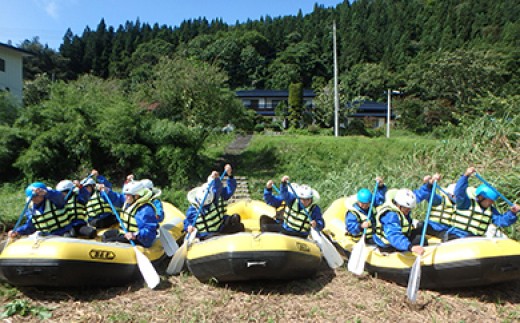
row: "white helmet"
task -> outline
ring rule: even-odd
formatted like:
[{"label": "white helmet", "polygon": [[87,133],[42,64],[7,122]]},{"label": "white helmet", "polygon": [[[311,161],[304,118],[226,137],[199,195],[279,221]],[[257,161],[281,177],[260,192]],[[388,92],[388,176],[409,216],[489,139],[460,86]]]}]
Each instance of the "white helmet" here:
[{"label": "white helmet", "polygon": [[398,204],[403,207],[406,207],[412,209],[416,207],[416,199],[415,195],[411,190],[407,189],[399,189],[396,193],[394,199],[394,201]]},{"label": "white helmet", "polygon": [[81,185],[85,186],[90,185],[94,185],[96,184],[95,180],[89,177],[90,178],[86,178],[81,181]]},{"label": "white helmet", "polygon": [[143,185],[144,184],[140,181],[133,181],[124,185],[123,189],[123,193],[127,195],[143,195],[143,192],[145,188]]},{"label": "white helmet", "polygon": [[[210,190],[208,191],[208,184],[204,184],[198,188],[196,192],[196,197],[195,195],[196,202],[200,204],[206,195],[206,198],[204,201],[204,205],[208,205],[212,203],[214,198],[214,193]],[[207,197],[206,194],[206,192],[207,193]]]},{"label": "white helmet", "polygon": [[145,188],[152,189],[154,185],[153,186],[153,182],[149,179],[144,179],[142,180],[141,181],[141,182]]},{"label": "white helmet", "polygon": [[68,191],[74,189],[75,186],[73,182],[69,180],[63,180],[59,182],[56,187],[56,190],[61,192]]}]

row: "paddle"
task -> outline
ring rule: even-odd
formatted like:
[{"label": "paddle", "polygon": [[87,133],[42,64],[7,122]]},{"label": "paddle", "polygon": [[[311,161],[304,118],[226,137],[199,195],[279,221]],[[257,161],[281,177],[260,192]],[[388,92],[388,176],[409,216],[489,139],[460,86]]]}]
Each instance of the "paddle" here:
[{"label": "paddle", "polygon": [[[135,253],[138,266],[141,273],[143,277],[149,288],[153,289],[159,284],[160,278],[155,269],[150,261],[142,252],[138,250],[134,241],[133,240],[129,240],[133,248]],[[126,227],[120,217],[116,209],[107,194],[103,189],[101,193],[109,204],[114,214],[119,222],[121,227],[126,234],[128,231]]]},{"label": "paddle", "polygon": [[[175,253],[166,270],[166,273],[170,275],[176,275],[180,273],[184,265],[184,263],[187,257],[187,251],[189,246],[195,238],[197,230],[195,228],[194,231],[187,234],[182,245]],[[214,183],[213,179],[208,186],[208,188],[200,204],[195,217],[194,224],[196,222],[203,209],[206,198]],[[226,173],[226,170],[224,170],[220,177],[221,182]]]},{"label": "paddle", "polygon": [[[311,226],[311,235],[320,248],[325,259],[330,267],[333,269],[337,268],[343,265],[343,259],[332,243],[325,237],[323,237],[322,233]],[[304,211],[310,223],[312,219],[306,208],[305,208],[293,187],[292,187],[291,183],[287,182],[288,186],[290,187],[294,194],[300,206]]]},{"label": "paddle", "polygon": [[[367,228],[364,228],[362,236],[353,248],[348,262],[347,267],[349,271],[356,275],[361,275],[364,271],[365,264],[366,258],[365,239]],[[375,183],[374,191],[371,202],[368,212],[368,216],[367,221],[371,220],[373,206],[375,202],[375,199],[379,183],[376,179],[376,185]]]},{"label": "paddle", "polygon": [[160,233],[159,238],[167,256],[172,257],[178,249],[179,247],[177,243],[166,226],[171,227],[175,226],[175,225],[181,221],[181,219],[180,218],[176,218],[172,223],[169,223],[164,225],[160,225],[159,230]]},{"label": "paddle", "polygon": [[495,188],[484,179],[477,173],[475,173],[475,176],[482,182],[489,187],[499,196],[510,206],[511,206],[515,205],[509,200]]},{"label": "paddle", "polygon": [[[411,269],[407,289],[407,297],[412,303],[416,302],[417,294],[419,289],[421,276],[421,257],[422,256],[418,255]],[[420,242],[420,246],[423,247],[426,233],[433,202],[434,196],[436,193],[437,185],[437,181],[434,181],[430,198],[427,212],[425,220],[423,225],[423,229]]]},{"label": "paddle", "polygon": [[[15,225],[12,230],[13,232],[17,229],[20,224],[22,219],[23,219],[29,205],[32,199],[32,197],[28,197],[27,200],[27,201]],[[3,251],[7,247],[11,240],[10,236],[8,236],[7,240],[4,246],[3,247]]]},{"label": "paddle", "polygon": [[443,194],[447,196],[450,201],[454,204],[455,204],[455,200],[451,197],[451,194],[450,194],[443,189],[439,186],[436,188],[439,189]]}]

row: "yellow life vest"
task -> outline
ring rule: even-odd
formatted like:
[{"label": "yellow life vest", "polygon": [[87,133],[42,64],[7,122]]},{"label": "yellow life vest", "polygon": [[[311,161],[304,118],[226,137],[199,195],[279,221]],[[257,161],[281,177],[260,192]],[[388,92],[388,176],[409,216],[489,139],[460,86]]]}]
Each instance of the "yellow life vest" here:
[{"label": "yellow life vest", "polygon": [[453,214],[451,226],[471,233],[475,235],[480,236],[484,235],[487,230],[489,225],[492,221],[492,212],[491,207],[487,209],[483,210],[475,199],[470,199],[471,203],[470,208],[466,210],[455,209],[454,216]]},{"label": "yellow life vest", "polygon": [[376,233],[383,243],[390,244],[389,240],[387,239],[380,219],[390,211],[396,213],[399,217],[401,228],[403,234],[408,237],[412,229],[412,223],[407,218],[391,200],[386,202],[381,206],[377,212],[376,216],[377,224],[376,229]]},{"label": "yellow life vest", "polygon": [[[358,223],[362,224],[363,222],[368,220],[368,219],[367,215],[366,215],[355,207],[355,206],[357,202],[357,198],[355,196],[353,197],[348,198],[345,202],[346,210],[347,210],[346,215],[349,211],[350,212],[356,216]],[[367,229],[366,232],[366,239],[368,239],[372,238],[373,233],[373,229],[371,224]],[[347,232],[348,235],[352,236],[354,241],[358,241],[362,235],[364,229],[362,228],[360,233],[356,235],[352,235],[351,233]],[[375,217],[375,210],[373,207],[372,211],[373,215],[372,214],[372,219],[376,218]]]},{"label": "yellow life vest", "polygon": [[[286,205],[285,210],[284,221],[286,225],[295,231],[300,232],[310,232],[311,226],[309,218],[302,207],[301,210],[298,206],[299,202],[296,198],[291,205]],[[316,204],[312,204],[308,209],[309,216],[311,214]]]},{"label": "yellow life vest", "polygon": [[[55,205],[47,199],[45,199],[45,204],[44,209],[42,214],[37,211],[33,211],[32,217],[32,221],[36,229],[36,230],[48,233],[64,228],[71,223],[72,219],[72,213],[65,213],[65,208],[59,209]],[[33,202],[30,202],[29,209],[31,209],[34,207]]]},{"label": "yellow life vest", "polygon": [[452,226],[454,213],[456,208],[455,204],[451,201],[447,195],[441,193],[441,197],[442,201],[440,205],[432,206],[429,221],[437,222],[448,226]]}]

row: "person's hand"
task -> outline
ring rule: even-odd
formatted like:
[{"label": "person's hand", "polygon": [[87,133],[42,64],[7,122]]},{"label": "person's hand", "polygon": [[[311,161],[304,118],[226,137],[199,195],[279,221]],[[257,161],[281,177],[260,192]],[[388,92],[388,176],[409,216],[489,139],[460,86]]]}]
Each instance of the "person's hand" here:
[{"label": "person's hand", "polygon": [[80,188],[82,187],[79,180],[74,180],[72,181],[75,187],[79,187]]},{"label": "person's hand", "polygon": [[132,182],[134,180],[134,176],[133,174],[129,174],[126,178],[127,182]]},{"label": "person's hand", "polygon": [[423,247],[419,246],[413,246],[411,249],[412,252],[418,254],[418,255],[422,255],[424,252],[425,251]]},{"label": "person's hand", "polygon": [[227,175],[230,176],[232,176],[232,170],[233,172],[232,168],[230,164],[226,164],[224,168],[224,171],[225,169]]},{"label": "person's hand", "polygon": [[104,184],[98,183],[96,185],[97,190],[100,191],[106,191],[107,189]]},{"label": "person's hand", "polygon": [[431,183],[432,177],[431,175],[426,175],[425,177],[424,175],[423,182],[424,183],[426,184]]},{"label": "person's hand", "polygon": [[136,238],[135,234],[132,232],[128,232],[124,234],[124,237],[128,240],[135,240]]},{"label": "person's hand", "polygon": [[37,189],[33,189],[33,196],[45,196],[47,194],[47,190],[42,188],[35,188]]},{"label": "person's hand", "polygon": [[12,239],[16,238],[18,236],[18,232],[11,230],[8,233],[8,237]]},{"label": "person's hand", "polygon": [[95,177],[99,176],[99,172],[95,169],[92,169],[91,174],[91,175]]},{"label": "person's hand", "polygon": [[464,176],[468,177],[474,174],[475,172],[476,174],[476,170],[474,166],[473,168],[472,166],[468,168],[467,169],[464,174]]},{"label": "person's hand", "polygon": [[380,176],[377,176],[375,179],[378,184],[378,187],[381,188],[384,186],[384,178]]},{"label": "person's hand", "polygon": [[318,223],[314,220],[313,219],[310,223],[312,227],[312,228],[316,228],[317,224]]},{"label": "person's hand", "polygon": [[520,211],[520,205],[516,204],[515,204],[511,207],[511,211],[516,214],[517,213]]},{"label": "person's hand", "polygon": [[187,229],[188,234],[189,233],[192,233],[194,231],[194,227],[190,225],[189,225]]},{"label": "person's hand", "polygon": [[266,184],[266,188],[268,189],[272,189],[273,185],[273,181],[271,180],[269,180]]},{"label": "person's hand", "polygon": [[431,182],[429,183],[433,184],[433,182],[437,181],[437,182],[441,180],[442,176],[440,173],[435,173],[432,177]]},{"label": "person's hand", "polygon": [[289,176],[285,175],[284,175],[281,180],[282,183],[288,183],[289,181]]},{"label": "person's hand", "polygon": [[364,221],[363,223],[362,221],[361,228],[362,228],[364,229],[370,227],[370,225],[371,225],[369,221]]}]

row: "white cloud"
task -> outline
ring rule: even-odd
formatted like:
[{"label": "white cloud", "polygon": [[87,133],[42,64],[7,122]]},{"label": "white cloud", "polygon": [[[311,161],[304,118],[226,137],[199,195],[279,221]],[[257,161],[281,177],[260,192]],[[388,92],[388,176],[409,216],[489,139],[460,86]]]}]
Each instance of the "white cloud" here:
[{"label": "white cloud", "polygon": [[37,0],[37,5],[42,8],[43,8],[46,13],[51,17],[55,19],[59,18],[59,5],[58,0]]}]

